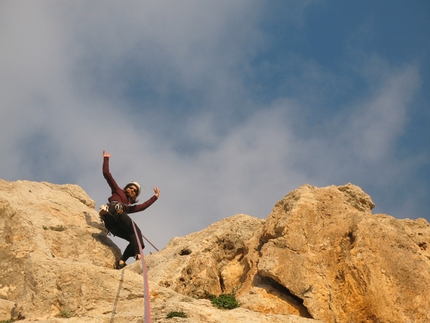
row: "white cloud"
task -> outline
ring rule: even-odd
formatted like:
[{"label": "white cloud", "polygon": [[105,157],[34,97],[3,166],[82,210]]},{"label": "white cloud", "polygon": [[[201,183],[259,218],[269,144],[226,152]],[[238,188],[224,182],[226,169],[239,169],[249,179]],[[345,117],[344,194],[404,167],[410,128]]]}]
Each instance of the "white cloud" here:
[{"label": "white cloud", "polygon": [[[240,212],[265,218],[276,202],[289,191],[304,183],[320,186],[358,181],[355,184],[385,189],[411,180],[395,178],[397,173],[417,164],[414,160],[399,160],[392,157],[396,143],[404,128],[409,103],[420,83],[416,65],[396,68],[370,60],[360,60],[363,82],[376,85],[360,101],[355,97],[346,103],[352,108],[340,107],[342,115],[333,111],[314,129],[307,120],[318,108],[317,101],[330,102],[329,93],[351,87],[348,76],[337,74],[299,56],[287,67],[285,84],[279,84],[280,92],[266,103],[254,101],[245,81],[243,68],[251,68],[250,60],[263,47],[260,10],[264,4],[244,1],[188,2],[95,2],[4,2],[0,3],[0,87],[1,177],[12,180],[19,179],[47,180],[52,182],[73,181],[81,185],[99,205],[106,201],[110,190],[101,175],[102,149],[112,152],[111,171],[120,185],[135,180],[145,186],[141,201],[152,195],[152,186],[158,185],[161,190],[160,200],[143,213],[134,217],[147,236],[161,248],[173,237],[201,229],[221,218]],[[164,99],[174,90],[193,105],[175,114],[161,104],[145,98],[144,103],[155,106],[138,112],[126,92],[136,74],[155,97]],[[294,85],[295,92],[288,97],[281,89]],[[303,13],[295,23],[304,23]],[[302,72],[288,74],[289,69]],[[414,199],[408,199],[406,210]]]},{"label": "white cloud", "polygon": [[395,143],[404,131],[407,116],[408,104],[411,100],[412,96],[419,85],[419,78],[417,69],[413,66],[407,66],[399,71],[395,71],[384,80],[382,80],[382,85],[368,102],[364,102],[361,107],[356,108],[350,123],[353,146],[357,155],[369,162],[374,162],[380,160],[388,155],[395,147]]}]

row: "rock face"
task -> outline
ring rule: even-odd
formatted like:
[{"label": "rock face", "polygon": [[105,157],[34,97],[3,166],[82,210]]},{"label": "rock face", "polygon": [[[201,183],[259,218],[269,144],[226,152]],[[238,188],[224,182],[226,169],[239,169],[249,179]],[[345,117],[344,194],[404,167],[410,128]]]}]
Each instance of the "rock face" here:
[{"label": "rock face", "polygon": [[423,218],[415,221],[407,220],[398,220],[386,215],[372,215],[371,210],[374,206],[370,198],[358,187],[351,185],[318,189],[308,186],[303,186],[289,194],[275,206],[266,223],[262,237],[264,244],[261,250],[261,256],[257,267],[260,275],[270,277],[303,300],[312,317],[328,322],[430,322],[430,253],[427,247],[430,240],[430,226]]},{"label": "rock face", "polygon": [[[370,197],[356,185],[320,188],[304,185],[291,192],[278,202],[267,219],[258,219],[242,214],[224,219],[199,232],[172,239],[164,249],[147,257],[153,323],[185,321],[191,323],[244,322],[302,323],[383,322],[430,322],[430,227],[426,220],[399,220],[387,215],[370,213],[374,205]],[[18,317],[25,322],[143,322],[143,293],[140,261],[118,271],[111,268],[120,251],[103,231],[94,203],[81,188],[75,185],[59,185],[24,181],[10,182],[0,181],[0,321]],[[214,308],[207,297],[234,292],[241,306],[228,312]],[[167,319],[166,314],[172,311],[184,311],[188,319]]]},{"label": "rock face", "polygon": [[243,215],[237,215],[214,224],[202,231],[180,238],[173,239],[164,250],[151,256],[149,263],[152,280],[181,293],[193,296],[236,292],[241,306],[257,312],[286,315],[291,314],[332,323],[337,322],[430,322],[430,226],[424,219],[412,220],[399,220],[387,215],[374,215],[370,212],[374,205],[370,197],[357,186],[350,184],[344,186],[320,188],[305,185],[291,192],[277,203],[266,221]]}]

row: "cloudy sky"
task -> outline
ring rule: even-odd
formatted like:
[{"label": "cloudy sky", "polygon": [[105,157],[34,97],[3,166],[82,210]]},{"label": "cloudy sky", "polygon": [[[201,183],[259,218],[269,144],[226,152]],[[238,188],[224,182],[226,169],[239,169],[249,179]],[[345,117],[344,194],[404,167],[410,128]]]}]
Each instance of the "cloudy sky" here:
[{"label": "cloudy sky", "polygon": [[133,216],[145,235],[160,249],[172,238],[200,230],[221,219],[240,213],[265,219],[280,198],[305,183],[319,187],[354,183],[371,196],[376,205],[373,213],[385,213],[398,218],[430,218],[430,2],[425,0],[397,1],[346,1],[334,0],[272,1],[236,0],[198,1],[31,1],[2,0],[0,4],[0,178],[10,181],[25,180],[79,184],[99,205],[105,202],[110,192],[101,172],[103,149],[111,153],[111,171],[120,186],[135,180],[144,186],[141,202],[153,194],[152,187],[158,185],[161,191],[160,199],[146,211]]}]

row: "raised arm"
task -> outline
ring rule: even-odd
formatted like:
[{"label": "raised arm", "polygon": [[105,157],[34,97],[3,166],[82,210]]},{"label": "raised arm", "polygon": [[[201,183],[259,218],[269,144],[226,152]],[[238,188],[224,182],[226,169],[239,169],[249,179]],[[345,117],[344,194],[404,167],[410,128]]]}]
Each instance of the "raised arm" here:
[{"label": "raised arm", "polygon": [[109,170],[109,159],[111,155],[112,154],[105,152],[103,149],[103,162],[102,171],[103,175],[111,189],[113,193],[120,189],[116,182],[113,178]]},{"label": "raised arm", "polygon": [[150,206],[158,199],[160,192],[159,188],[157,186],[153,188],[154,192],[154,195],[149,199],[143,203],[142,204],[132,205],[128,207],[127,212],[129,213],[133,213],[145,210],[147,208]]},{"label": "raised arm", "polygon": [[132,213],[139,212],[144,210],[153,204],[158,198],[156,195],[153,195],[152,197],[143,203],[139,204],[131,205],[126,208],[126,209],[128,213]]}]

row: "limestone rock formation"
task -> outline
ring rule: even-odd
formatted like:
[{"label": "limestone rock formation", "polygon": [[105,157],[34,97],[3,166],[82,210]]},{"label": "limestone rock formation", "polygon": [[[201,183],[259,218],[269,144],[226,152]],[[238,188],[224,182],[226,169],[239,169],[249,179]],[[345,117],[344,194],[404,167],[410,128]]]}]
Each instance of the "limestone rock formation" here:
[{"label": "limestone rock formation", "polygon": [[[75,185],[58,185],[25,181],[9,182],[0,179],[0,322],[14,318],[23,323],[35,322],[44,323],[68,322],[73,323],[119,323],[142,322],[143,312],[143,288],[140,262],[136,262],[119,271],[111,268],[120,251],[106,235],[100,222],[94,203],[81,188]],[[173,322],[180,319],[167,319],[167,313],[175,311],[183,311],[188,315],[187,322],[194,323],[243,322],[305,323],[310,321],[295,315],[278,315],[259,313],[243,308],[226,311],[215,308],[208,299],[196,299],[179,293],[150,281],[150,290],[153,323]]]},{"label": "limestone rock formation", "polygon": [[399,220],[387,215],[372,215],[373,202],[359,187],[350,184],[342,187],[330,187],[319,189],[306,185],[290,193],[276,205],[266,224],[262,238],[264,243],[257,269],[261,275],[270,277],[303,300],[312,317],[328,322],[430,322],[430,253],[427,247],[430,240],[430,226],[424,219],[412,220]]},{"label": "limestone rock formation", "polygon": [[414,220],[399,220],[387,215],[370,213],[374,205],[370,197],[357,186],[348,184],[344,186],[319,188],[305,185],[291,192],[277,203],[266,221],[239,215],[220,221],[201,231],[182,238],[175,238],[160,252],[151,256],[149,263],[152,281],[182,293],[193,296],[236,292],[242,307],[261,313],[288,314],[317,319],[330,323],[339,322],[430,322],[430,228],[428,222],[423,219]]},{"label": "limestone rock formation", "polygon": [[[164,249],[147,257],[153,322],[217,323],[222,322],[325,323],[358,322],[430,322],[430,250],[430,226],[426,220],[399,220],[387,215],[370,213],[374,205],[370,197],[357,186],[348,185],[320,188],[304,185],[288,194],[277,203],[267,219],[259,219],[241,214],[224,219],[199,232],[172,239]],[[94,203],[81,188],[75,185],[58,185],[25,181],[10,182],[0,181],[0,321],[18,317],[23,323],[84,322],[143,322],[143,293],[140,261],[136,262],[119,271],[111,268],[120,252],[102,229]],[[222,293],[235,293],[241,307],[228,311],[215,308],[207,298]],[[188,319],[167,319],[166,314],[172,311],[184,311]]]}]

